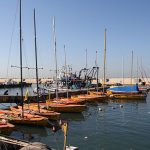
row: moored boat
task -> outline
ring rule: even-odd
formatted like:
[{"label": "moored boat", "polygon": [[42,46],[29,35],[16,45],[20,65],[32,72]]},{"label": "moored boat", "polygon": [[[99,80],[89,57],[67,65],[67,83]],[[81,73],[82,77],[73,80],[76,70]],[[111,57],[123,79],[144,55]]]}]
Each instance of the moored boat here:
[{"label": "moored boat", "polygon": [[138,85],[130,85],[126,86],[119,86],[111,87],[108,89],[107,90],[107,95],[110,97],[108,98],[119,99],[125,99],[140,100],[146,100],[147,95],[146,94],[139,91]]},{"label": "moored boat", "polygon": [[86,105],[72,104],[63,104],[58,102],[54,102],[47,100],[45,104],[44,104],[47,109],[50,110],[58,112],[62,112],[69,113],[69,112],[76,113],[80,113],[86,110]]},{"label": "moored boat", "polygon": [[85,99],[81,99],[76,96],[72,96],[74,97],[66,98],[61,98],[59,99],[59,103],[66,104],[84,104],[85,103]]},{"label": "moored boat", "polygon": [[20,110],[19,112],[17,111],[4,110],[0,110],[0,116],[1,118],[8,119],[9,122],[13,124],[29,125],[45,126],[51,126],[48,121],[48,118],[37,115],[35,115],[29,114],[24,112],[24,116],[22,116],[22,112]]},{"label": "moored boat", "polygon": [[[38,105],[36,104],[32,105],[27,106],[29,105],[24,105],[24,108],[25,112],[26,112],[33,115],[37,115],[41,116],[46,117],[51,120],[59,120],[60,118],[60,113],[52,111],[47,110],[40,108],[40,110],[38,110]],[[21,112],[21,106],[12,106],[14,107],[10,107],[10,108],[12,111],[16,111]]]},{"label": "moored boat", "polygon": [[16,127],[14,125],[9,123],[7,120],[8,119],[0,118],[0,133],[3,134],[7,134],[11,133],[11,131]]},{"label": "moored boat", "polygon": [[146,100],[147,95],[142,93],[140,94],[114,94],[110,95],[110,98],[118,99],[122,99],[135,100]]},{"label": "moored boat", "polygon": [[[80,99],[82,99],[86,102],[95,102],[93,101],[101,102],[105,101],[107,98],[108,97],[104,94],[99,94],[97,93],[96,95],[96,92],[92,93],[91,91],[89,94],[84,94],[78,95],[76,96]],[[74,97],[73,95],[72,97]]]}]

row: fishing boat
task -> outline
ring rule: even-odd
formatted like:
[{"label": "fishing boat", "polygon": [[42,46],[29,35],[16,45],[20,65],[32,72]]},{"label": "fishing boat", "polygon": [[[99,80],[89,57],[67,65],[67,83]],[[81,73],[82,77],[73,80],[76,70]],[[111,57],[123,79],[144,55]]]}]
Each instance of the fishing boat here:
[{"label": "fishing boat", "polygon": [[[47,100],[45,101],[47,102],[42,105],[47,108],[49,110],[55,111],[58,112],[66,112],[79,113],[83,112],[86,108],[86,106],[85,105],[69,104],[65,103],[67,104],[62,103],[61,99],[59,98],[58,97],[58,77],[57,56],[56,42],[55,27],[55,18],[53,18],[53,26],[54,44],[55,60],[55,70],[56,68],[55,72],[56,70],[55,74],[56,72],[55,78],[56,76],[56,88],[55,93],[56,91],[56,96],[55,101],[51,100],[50,98]],[[68,97],[68,88],[66,85],[67,89],[67,99]],[[66,64],[65,62],[65,66],[67,66]],[[67,85],[67,82],[66,83]],[[41,103],[40,104],[41,106]]]},{"label": "fishing boat", "polygon": [[15,127],[14,125],[9,123],[7,119],[1,118],[0,119],[0,133],[3,134],[7,134],[11,133],[11,130],[12,132]]}]

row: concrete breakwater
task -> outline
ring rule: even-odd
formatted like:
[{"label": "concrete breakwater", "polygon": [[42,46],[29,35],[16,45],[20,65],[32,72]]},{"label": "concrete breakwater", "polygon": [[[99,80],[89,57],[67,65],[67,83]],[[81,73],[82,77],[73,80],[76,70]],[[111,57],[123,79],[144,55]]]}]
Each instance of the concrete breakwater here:
[{"label": "concrete breakwater", "polygon": [[[105,83],[107,84],[111,84],[109,85],[118,83],[125,84],[129,84],[133,83],[132,84],[145,82],[147,84],[145,85],[150,85],[150,78],[141,78],[133,77],[131,82],[131,78],[127,77],[128,78],[122,78],[119,77],[115,78],[107,78]],[[4,83],[10,80],[17,81],[15,82],[20,82],[20,78],[0,78],[0,83]],[[39,79],[40,83],[42,83],[43,84],[47,82],[52,82],[53,80],[53,78],[41,78]],[[36,79],[34,78],[25,78],[22,80],[28,83],[34,83],[32,84],[36,83]],[[99,78],[99,82],[102,83],[103,83],[103,79],[101,78]],[[93,82],[95,85],[97,81],[95,80],[93,80]]]},{"label": "concrete breakwater", "polygon": [[[0,82],[1,84],[5,83],[9,81],[14,81],[18,83],[19,81],[20,83],[20,78],[0,78]],[[28,83],[32,83],[35,84],[36,83],[36,79],[34,78],[24,78],[23,81]],[[41,78],[38,80],[42,83],[50,82],[54,80],[51,78]]]}]

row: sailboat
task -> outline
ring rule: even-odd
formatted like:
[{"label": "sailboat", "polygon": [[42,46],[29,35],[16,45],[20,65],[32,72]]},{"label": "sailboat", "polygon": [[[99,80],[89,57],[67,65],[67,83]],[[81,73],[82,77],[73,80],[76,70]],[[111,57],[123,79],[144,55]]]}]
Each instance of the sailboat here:
[{"label": "sailboat", "polygon": [[144,93],[140,92],[139,87],[138,89],[138,84],[133,85],[132,83],[133,67],[133,50],[132,52],[131,67],[131,79],[130,83],[131,81],[130,85],[117,86],[111,87],[108,89],[107,90],[107,94],[110,98],[117,99],[124,99],[139,100],[146,100],[147,95]]},{"label": "sailboat", "polygon": [[91,98],[90,97],[88,101],[95,101],[95,100],[99,102],[101,102],[107,99],[107,97],[103,92],[99,92],[98,89],[99,89],[98,84],[98,78],[99,74],[98,76],[99,70],[99,68],[97,62],[97,50],[96,53],[96,57],[95,66],[97,67],[95,67],[97,71],[96,73],[97,75],[96,79],[97,83],[96,86],[96,91],[89,91],[88,95],[89,93],[89,96],[93,97],[93,99]]},{"label": "sailboat", "polygon": [[[86,102],[95,102],[93,101],[101,102],[105,101],[107,99],[107,95],[105,94],[104,93],[104,89],[103,92],[99,92],[98,89],[98,76],[99,68],[97,64],[97,50],[96,52],[96,56],[95,67],[93,67],[97,69],[96,70],[97,78],[96,76],[97,80],[97,84],[96,91],[88,91],[88,88],[87,90],[87,94],[78,95],[77,97],[81,99],[85,99]],[[106,58],[105,60],[106,54],[106,31],[105,29],[105,33],[104,44],[105,42],[104,50],[105,54],[104,52],[104,64],[106,63],[105,62]],[[106,74],[104,73],[104,81],[105,79],[105,75]],[[103,86],[103,88],[105,84],[104,82]],[[104,65],[104,69],[105,68],[105,65]],[[105,72],[105,69],[104,70],[104,71]],[[87,63],[87,60],[86,61]]]},{"label": "sailboat", "polygon": [[[31,114],[37,115],[41,116],[46,117],[49,119],[54,120],[59,120],[60,118],[60,113],[59,113],[52,111],[47,110],[40,108],[39,97],[39,90],[37,90],[37,104],[32,104],[24,105],[24,110],[28,111]],[[37,89],[39,89],[38,76],[38,72],[37,57],[37,46],[36,42],[37,44],[36,39],[36,28],[35,13],[35,8],[34,10],[34,25],[35,41],[35,54],[36,70],[36,79]],[[10,110],[21,111],[21,107],[19,106],[14,107],[16,106],[10,108],[12,109]]]},{"label": "sailboat", "polygon": [[22,102],[21,111],[8,111],[0,110],[2,114],[2,111],[6,117],[6,115],[7,115],[9,119],[9,122],[11,122],[15,124],[21,124],[26,125],[24,124],[31,125],[36,125],[34,124],[39,125],[47,126],[49,125],[48,120],[48,118],[36,115],[28,114],[30,113],[25,112],[24,107],[23,89],[23,80],[22,63],[22,24],[21,11],[22,3],[21,3],[22,1],[20,0],[20,23],[19,21],[20,29],[20,73],[21,83],[20,81],[21,85],[21,98]]},{"label": "sailboat", "polygon": [[59,112],[79,112],[77,113],[84,111],[86,109],[86,105],[68,104],[70,103],[68,103],[62,102],[60,98],[58,98],[58,87],[57,72],[57,57],[56,42],[55,27],[55,18],[53,18],[53,29],[54,43],[55,59],[56,75],[55,74],[56,78],[56,96],[55,100],[50,99],[46,100],[46,104],[44,105],[48,108],[47,109]]}]

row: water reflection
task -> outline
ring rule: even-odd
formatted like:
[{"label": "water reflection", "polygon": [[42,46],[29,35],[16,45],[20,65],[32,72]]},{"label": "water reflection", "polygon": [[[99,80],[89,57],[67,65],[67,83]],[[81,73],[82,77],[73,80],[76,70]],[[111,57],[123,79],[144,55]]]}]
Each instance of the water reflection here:
[{"label": "water reflection", "polygon": [[84,121],[84,117],[82,113],[62,113],[61,116],[62,121],[63,120],[70,121]]},{"label": "water reflection", "polygon": [[136,100],[122,99],[119,99],[115,100],[109,100],[110,103],[146,103],[146,99],[144,100]]}]

